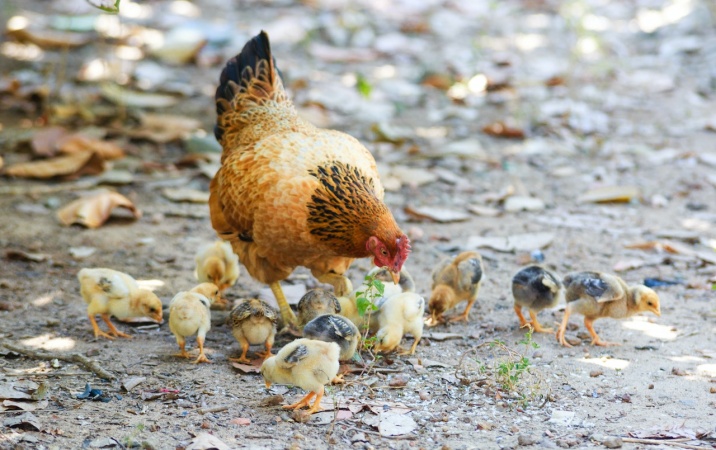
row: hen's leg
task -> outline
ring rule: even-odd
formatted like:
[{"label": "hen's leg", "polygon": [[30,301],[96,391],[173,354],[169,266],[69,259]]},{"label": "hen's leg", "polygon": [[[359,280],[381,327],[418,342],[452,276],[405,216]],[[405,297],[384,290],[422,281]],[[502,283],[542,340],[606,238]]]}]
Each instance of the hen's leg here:
[{"label": "hen's leg", "polygon": [[592,345],[609,347],[607,346],[619,346],[620,344],[618,343],[603,341],[597,334],[593,327],[594,319],[588,319],[586,316],[584,319],[584,324],[588,331],[592,337]]},{"label": "hen's leg", "polygon": [[310,400],[317,394],[313,392],[309,392],[308,394],[296,403],[289,405],[285,405],[284,404],[283,409],[299,409],[305,406],[309,406]]},{"label": "hen's leg", "polygon": [[334,287],[334,292],[337,297],[345,296],[352,292],[353,289],[351,281],[346,277],[342,275],[330,272],[317,277],[319,282],[330,284]]},{"label": "hen's leg", "polygon": [[516,304],[514,306],[514,310],[516,314],[518,317],[520,324],[520,328],[523,328],[531,324],[530,323],[530,322],[526,320],[523,314],[522,313],[522,307]]},{"label": "hen's leg", "polygon": [[199,349],[199,354],[197,358],[193,363],[196,364],[201,362],[206,363],[211,363],[211,362],[206,356],[204,352],[204,338],[202,337],[197,336],[197,342]]},{"label": "hen's leg", "polygon": [[249,364],[252,362],[247,358],[247,354],[249,347],[249,343],[246,338],[242,336],[239,340],[242,350],[242,355],[238,358],[229,358],[229,361],[237,362],[242,363]]},{"label": "hen's leg", "polygon": [[95,319],[94,315],[89,315],[89,319],[93,328],[94,333],[95,337],[96,338],[101,336],[102,337],[112,340],[114,339],[114,337],[107,333],[106,333],[99,329],[99,327]]},{"label": "hen's leg", "polygon": [[532,322],[531,323],[534,331],[540,333],[554,333],[554,330],[551,328],[543,328],[539,322],[537,318],[536,313],[530,309],[529,313],[532,320]]},{"label": "hen's leg", "polygon": [[573,347],[565,340],[565,334],[569,316],[570,314],[570,310],[568,306],[565,311],[565,314],[561,324],[556,334],[556,338],[559,343],[564,346],[569,347]]},{"label": "hen's leg", "polygon": [[282,318],[285,324],[289,326],[296,326],[296,317],[290,306],[287,301],[279,282],[270,283],[270,287],[277,301]]},{"label": "hen's leg", "polygon": [[110,320],[109,315],[107,314],[101,314],[100,316],[107,325],[109,329],[110,334],[114,335],[114,336],[127,338],[131,339],[133,337],[120,331],[114,326]]}]

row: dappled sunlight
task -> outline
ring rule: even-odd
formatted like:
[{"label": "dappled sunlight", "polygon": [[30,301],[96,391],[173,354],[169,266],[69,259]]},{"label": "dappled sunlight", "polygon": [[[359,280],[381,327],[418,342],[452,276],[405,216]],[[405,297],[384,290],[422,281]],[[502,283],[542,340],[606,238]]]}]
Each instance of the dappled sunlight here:
[{"label": "dappled sunlight", "polygon": [[30,302],[33,306],[38,307],[45,306],[53,302],[56,297],[63,293],[60,291],[54,291],[43,295],[42,295],[34,299]]},{"label": "dappled sunlight", "polygon": [[597,365],[601,367],[608,368],[614,370],[623,370],[630,365],[630,361],[625,360],[621,359],[612,358],[606,356],[599,358],[580,358],[578,361],[580,362]]},{"label": "dappled sunlight", "polygon": [[651,33],[665,26],[678,22],[692,12],[695,6],[694,0],[675,0],[662,9],[642,9],[637,13],[636,22],[640,30],[647,33]]},{"label": "dappled sunlight", "polygon": [[702,364],[697,366],[696,370],[699,375],[701,375],[711,377],[716,377],[716,364]]},{"label": "dappled sunlight", "polygon": [[74,339],[65,337],[55,337],[51,334],[46,334],[20,341],[23,345],[37,349],[41,349],[49,351],[65,351],[73,349],[77,343]]},{"label": "dappled sunlight", "polygon": [[33,44],[26,44],[11,42],[5,42],[0,45],[0,54],[8,58],[21,61],[37,61],[43,58],[44,52],[37,46]]},{"label": "dappled sunlight", "polygon": [[704,358],[700,357],[685,355],[686,356],[669,357],[669,359],[675,362],[697,362],[704,361]]},{"label": "dappled sunlight", "polygon": [[540,34],[531,33],[529,34],[522,34],[516,35],[514,39],[515,45],[518,49],[524,52],[529,52],[534,50],[547,44],[547,40],[545,36]]},{"label": "dappled sunlight", "polygon": [[647,335],[647,336],[662,340],[673,340],[677,337],[677,333],[672,326],[667,326],[649,322],[649,318],[642,316],[636,316],[621,323],[623,327],[631,330],[640,331]]},{"label": "dappled sunlight", "polygon": [[164,281],[156,279],[148,279],[146,280],[137,280],[139,288],[146,289],[153,291],[166,285]]}]

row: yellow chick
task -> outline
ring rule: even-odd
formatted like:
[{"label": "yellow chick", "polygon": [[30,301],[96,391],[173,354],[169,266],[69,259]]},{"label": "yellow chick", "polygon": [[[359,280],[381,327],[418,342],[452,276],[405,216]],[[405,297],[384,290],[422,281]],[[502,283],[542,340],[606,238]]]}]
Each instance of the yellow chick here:
[{"label": "yellow chick", "polygon": [[229,358],[229,360],[248,364],[251,362],[246,356],[250,345],[265,344],[265,352],[257,354],[262,358],[268,358],[271,354],[271,350],[273,345],[276,332],[276,326],[278,319],[277,312],[265,302],[259,299],[244,300],[231,311],[228,320],[233,335],[242,347],[242,355],[238,358]]},{"label": "yellow chick", "polygon": [[423,297],[413,292],[405,292],[387,298],[381,306],[378,316],[378,330],[376,334],[375,350],[379,352],[390,352],[397,349],[404,335],[408,333],[412,334],[414,342],[409,351],[398,349],[400,354],[414,354],[423,332],[425,302]]},{"label": "yellow chick", "polygon": [[[214,284],[219,288],[220,294],[235,284],[239,276],[239,262],[238,257],[233,251],[230,243],[225,241],[217,241],[202,246],[198,251],[195,257],[195,276],[200,283],[206,282],[210,282]],[[219,305],[226,305],[228,302],[221,298],[216,303]]]},{"label": "yellow chick", "polygon": [[432,276],[433,281],[432,292],[429,302],[429,310],[431,314],[428,325],[433,326],[444,322],[443,313],[453,308],[466,299],[467,304],[463,313],[450,319],[450,321],[468,321],[470,311],[477,298],[480,286],[484,277],[484,269],[481,256],[477,252],[469,251],[461,253],[454,257],[444,259],[434,270]]},{"label": "yellow chick", "polygon": [[219,292],[218,287],[212,283],[202,283],[187,292],[178,292],[170,302],[169,327],[174,335],[181,351],[175,356],[190,358],[185,348],[185,338],[196,334],[199,354],[194,364],[201,362],[207,363],[211,362],[204,353],[204,339],[211,326],[211,305],[218,298]]},{"label": "yellow chick", "polygon": [[[100,336],[110,339],[117,337],[131,338],[131,336],[120,331],[110,322],[110,316],[114,316],[120,320],[133,317],[149,317],[158,323],[162,323],[162,304],[159,298],[152,292],[146,289],[140,289],[135,279],[124,273],[110,269],[102,268],[86,268],[78,271],[81,295],[88,305],[87,312],[96,338]],[[98,313],[109,329],[109,334],[100,330],[95,318]]]},{"label": "yellow chick", "polygon": [[566,290],[565,296],[567,304],[563,320],[556,334],[557,341],[564,346],[572,347],[565,339],[565,333],[570,313],[581,313],[584,317],[584,324],[592,338],[592,345],[603,346],[619,345],[620,344],[602,341],[593,328],[593,322],[597,319],[604,317],[619,319],[628,317],[643,311],[649,311],[660,317],[660,299],[656,292],[643,285],[628,286],[621,278],[609,274],[597,272],[580,272],[567,275],[563,280]]},{"label": "yellow chick", "polygon": [[[555,274],[539,266],[533,265],[522,269],[514,275],[512,282],[512,289],[514,300],[514,309],[520,321],[520,327],[530,326],[535,332],[554,333],[553,329],[542,327],[537,318],[536,314],[543,309],[555,307],[564,296],[564,287]],[[528,308],[532,322],[526,320],[522,313],[522,307]]]},{"label": "yellow chick", "polygon": [[319,315],[341,313],[341,306],[335,295],[329,291],[322,289],[311,289],[299,300],[297,307],[297,317],[299,326],[303,326],[310,321]]},{"label": "yellow chick", "polygon": [[[334,342],[339,345],[340,349],[339,361],[346,361],[360,359],[356,352],[361,336],[358,328],[348,318],[335,314],[324,314],[313,319],[304,326],[303,335],[305,338],[327,342]],[[333,378],[332,383],[337,384],[343,382],[343,373]]]},{"label": "yellow chick", "polygon": [[308,415],[320,410],[320,405],[324,392],[324,386],[336,377],[339,369],[339,360],[340,350],[339,345],[334,342],[326,342],[303,338],[294,341],[283,347],[276,355],[266,359],[262,365],[261,370],[267,389],[273,383],[298,386],[309,393],[295,404],[283,406],[284,409],[297,409],[310,405],[310,400],[315,396],[315,401],[307,411]]}]

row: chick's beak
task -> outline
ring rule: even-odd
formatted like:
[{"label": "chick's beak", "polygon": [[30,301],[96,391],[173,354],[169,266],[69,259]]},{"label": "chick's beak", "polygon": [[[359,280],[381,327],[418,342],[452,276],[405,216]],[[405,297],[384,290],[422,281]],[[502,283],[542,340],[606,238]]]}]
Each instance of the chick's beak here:
[{"label": "chick's beak", "polygon": [[656,316],[660,317],[661,315],[660,309],[659,308],[655,308],[652,310]]}]

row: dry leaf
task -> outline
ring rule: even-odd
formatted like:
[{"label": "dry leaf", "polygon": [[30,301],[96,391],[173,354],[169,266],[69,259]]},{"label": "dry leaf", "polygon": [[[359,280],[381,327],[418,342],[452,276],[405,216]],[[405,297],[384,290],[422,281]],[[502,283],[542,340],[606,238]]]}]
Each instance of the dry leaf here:
[{"label": "dry leaf", "polygon": [[85,226],[89,228],[96,228],[102,225],[110,216],[114,208],[119,207],[128,209],[136,219],[141,218],[141,213],[134,205],[131,201],[119,193],[107,191],[101,192],[78,199],[67,205],[58,211],[57,215],[60,222],[67,226],[77,223]]},{"label": "dry leaf", "polygon": [[460,340],[464,339],[465,337],[463,334],[442,332],[433,332],[423,336],[431,340],[438,341],[438,342],[455,339]]},{"label": "dry leaf", "polygon": [[172,115],[152,114],[143,114],[140,119],[141,123],[139,128],[128,132],[129,136],[136,138],[143,138],[158,143],[165,143],[188,138],[191,133],[199,128],[201,124],[198,120],[188,117]]},{"label": "dry leaf", "polygon": [[105,170],[105,165],[104,160],[93,152],[89,151],[84,151],[46,160],[36,161],[16,164],[8,167],[5,171],[7,175],[26,178],[36,178],[43,179],[64,176],[70,176],[75,177],[86,174],[91,175],[99,174]]},{"label": "dry leaf", "polygon": [[479,216],[488,217],[496,217],[502,214],[501,210],[495,208],[477,205],[467,205],[467,209],[472,213]]},{"label": "dry leaf", "polygon": [[258,373],[260,373],[260,366],[256,365],[244,364],[236,362],[231,362],[232,366],[240,371],[245,374]]},{"label": "dry leaf", "polygon": [[58,151],[58,142],[69,133],[67,130],[61,127],[49,127],[36,131],[31,140],[31,145],[34,155],[48,158],[56,155]]},{"label": "dry leaf", "polygon": [[31,253],[20,250],[10,249],[5,252],[5,258],[9,260],[16,260],[36,262],[41,262],[46,260],[50,257],[48,255],[37,253]]},{"label": "dry leaf", "polygon": [[528,251],[544,248],[551,244],[554,239],[555,235],[549,232],[544,232],[540,233],[528,233],[502,237],[492,237],[470,236],[466,245],[467,248],[472,249],[483,247],[491,248],[497,251],[503,252]]},{"label": "dry leaf", "polygon": [[125,155],[124,150],[115,143],[108,141],[104,141],[87,137],[80,134],[73,134],[60,139],[57,144],[61,152],[69,154],[80,152],[91,151],[95,153],[105,160],[111,160],[123,158]]},{"label": "dry leaf", "polygon": [[0,411],[18,410],[27,411],[34,411],[43,409],[47,408],[49,404],[49,400],[33,401],[14,401],[9,399],[3,401],[0,407]]},{"label": "dry leaf", "polygon": [[494,122],[483,127],[482,129],[483,133],[493,136],[502,138],[517,139],[524,139],[525,135],[524,130],[518,128],[512,127],[508,125],[503,122]]},{"label": "dry leaf", "polygon": [[511,196],[506,199],[504,203],[504,209],[509,212],[530,211],[540,211],[545,209],[545,203],[541,199],[527,196]]},{"label": "dry leaf", "polygon": [[100,89],[105,98],[116,104],[132,107],[143,108],[163,108],[175,105],[178,101],[178,98],[168,95],[139,92],[125,89],[115,84],[103,84]]},{"label": "dry leaf", "polygon": [[237,425],[246,426],[251,424],[251,419],[247,418],[236,418],[232,420],[228,423]]},{"label": "dry leaf", "polygon": [[230,450],[231,447],[219,439],[219,438],[208,433],[201,433],[194,437],[191,441],[189,445],[185,447],[185,450]]},{"label": "dry leaf", "polygon": [[378,428],[381,436],[398,436],[407,434],[413,431],[417,428],[417,424],[408,414],[381,413],[380,420]]},{"label": "dry leaf", "polygon": [[170,200],[177,202],[202,203],[208,203],[209,199],[209,192],[194,190],[196,189],[182,188],[167,188],[162,191],[164,196]]},{"label": "dry leaf", "polygon": [[456,222],[469,220],[470,216],[467,212],[452,210],[446,208],[436,207],[416,207],[406,206],[404,209],[405,212],[414,218],[423,220],[424,219],[430,220],[441,223]]},{"label": "dry leaf", "polygon": [[30,42],[40,47],[47,48],[62,47],[66,47],[70,48],[82,46],[90,42],[91,38],[88,34],[64,31],[53,30],[45,28],[41,29],[19,28],[21,29],[8,30],[7,34],[22,42]]},{"label": "dry leaf", "polygon": [[41,431],[41,427],[39,419],[35,415],[30,412],[26,412],[18,416],[6,418],[3,423],[4,426],[12,428],[13,427],[21,428],[31,430],[29,429],[34,429],[34,431]]},{"label": "dry leaf", "polygon": [[626,203],[641,196],[640,191],[638,187],[634,186],[606,186],[590,190],[580,196],[577,201],[581,203]]},{"label": "dry leaf", "polygon": [[636,269],[645,265],[646,261],[636,258],[632,258],[634,259],[622,260],[618,261],[613,267],[614,271],[621,272]]}]

